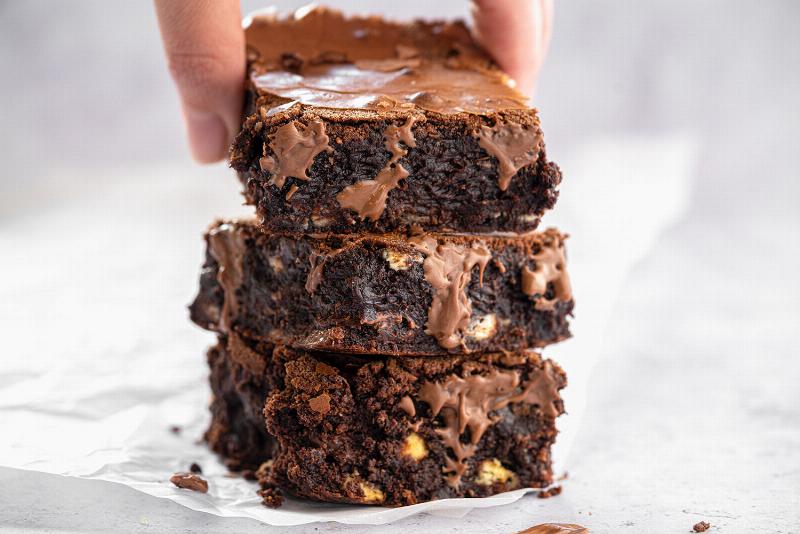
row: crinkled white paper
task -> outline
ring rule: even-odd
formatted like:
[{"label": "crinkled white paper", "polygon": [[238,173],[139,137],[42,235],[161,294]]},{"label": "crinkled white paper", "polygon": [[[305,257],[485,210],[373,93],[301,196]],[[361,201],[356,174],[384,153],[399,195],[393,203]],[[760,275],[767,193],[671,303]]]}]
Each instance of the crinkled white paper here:
[{"label": "crinkled white paper", "polygon": [[[452,499],[396,508],[322,504],[288,499],[279,510],[262,507],[254,483],[231,477],[198,440],[208,421],[205,346],[213,342],[212,337],[189,324],[184,306],[192,299],[203,252],[201,233],[215,216],[247,214],[237,203],[235,179],[219,167],[212,174],[146,170],[121,177],[54,177],[41,198],[41,211],[0,223],[0,249],[4,254],[0,293],[0,316],[4,345],[0,368],[0,466],[120,483],[153,496],[169,499],[190,508],[220,516],[253,518],[275,526],[327,521],[355,524],[382,524],[423,512],[459,517],[474,508],[509,504],[527,492],[519,490],[483,499]],[[545,217],[543,226],[557,225],[572,235],[568,242],[569,266],[577,302],[573,339],[543,351],[566,368],[570,384],[564,394],[568,414],[559,419],[560,435],[554,453],[558,472],[562,472],[585,405],[588,376],[602,347],[606,322],[626,274],[685,206],[692,144],[682,138],[640,140],[614,139],[559,158],[565,177],[557,209]],[[173,472],[186,470],[193,461],[200,464],[211,488],[206,495],[179,489],[167,481]],[[178,435],[169,430],[174,424],[183,428]],[[48,199],[45,192],[63,191]]]}]

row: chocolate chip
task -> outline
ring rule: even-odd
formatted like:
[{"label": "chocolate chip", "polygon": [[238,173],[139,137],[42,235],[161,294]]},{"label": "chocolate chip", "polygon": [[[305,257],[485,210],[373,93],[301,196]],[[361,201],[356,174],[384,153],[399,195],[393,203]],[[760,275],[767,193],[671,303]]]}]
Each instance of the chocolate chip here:
[{"label": "chocolate chip", "polygon": [[170,480],[175,486],[183,489],[187,489],[203,493],[207,493],[208,489],[208,485],[207,481],[195,474],[182,472],[173,474]]}]

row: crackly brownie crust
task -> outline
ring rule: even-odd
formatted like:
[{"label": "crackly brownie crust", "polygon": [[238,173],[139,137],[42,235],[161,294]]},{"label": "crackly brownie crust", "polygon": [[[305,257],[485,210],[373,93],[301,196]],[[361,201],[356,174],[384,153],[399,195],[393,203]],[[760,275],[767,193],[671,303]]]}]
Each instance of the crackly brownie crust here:
[{"label": "crackly brownie crust", "polygon": [[[521,487],[544,487],[552,482],[550,448],[556,436],[555,419],[564,409],[558,392],[567,384],[562,369],[533,352],[411,358],[370,358],[334,353],[313,353],[261,344],[254,348],[263,355],[264,366],[242,366],[231,378],[234,392],[247,391],[252,382],[271,383],[264,396],[265,405],[261,422],[277,442],[271,450],[246,439],[240,442],[254,445],[244,456],[265,463],[258,472],[263,488],[287,492],[300,497],[324,501],[392,505],[403,505],[441,498],[486,496]],[[251,359],[254,349],[222,337],[213,352],[230,361],[242,359],[239,351],[246,350]],[[238,410],[233,432],[255,433],[259,422]],[[212,383],[222,371],[222,367],[212,367]],[[459,402],[465,403],[468,409],[459,416]],[[212,429],[220,413],[214,410]]]},{"label": "crackly brownie crust", "polygon": [[207,234],[208,253],[201,277],[199,294],[191,307],[191,319],[202,327],[224,334],[234,332],[248,339],[289,345],[297,348],[354,353],[412,356],[494,350],[513,350],[543,346],[569,337],[568,321],[573,305],[564,256],[563,236],[553,229],[524,236],[442,235],[281,236],[264,233],[251,221],[218,222]]},{"label": "crackly brownie crust", "polygon": [[249,54],[247,96],[243,126],[232,147],[230,161],[245,186],[245,196],[257,209],[265,230],[292,233],[323,231],[336,233],[406,231],[414,225],[428,231],[523,232],[535,229],[543,212],[555,204],[562,175],[555,164],[548,161],[537,114],[472,39],[463,23],[392,23],[372,18],[348,18],[331,9],[317,8],[297,17],[256,16],[246,30]]}]

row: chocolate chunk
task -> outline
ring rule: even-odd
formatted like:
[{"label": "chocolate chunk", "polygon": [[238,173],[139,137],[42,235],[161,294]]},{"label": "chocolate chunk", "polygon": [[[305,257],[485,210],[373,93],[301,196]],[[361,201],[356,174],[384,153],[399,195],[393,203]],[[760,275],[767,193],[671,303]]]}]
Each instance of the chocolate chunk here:
[{"label": "chocolate chunk", "polygon": [[[549,246],[542,247],[540,251],[532,257],[535,265],[533,271],[526,265],[522,267],[521,278],[521,286],[523,293],[535,298],[535,307],[540,310],[551,309],[559,301],[568,301],[572,299],[572,294],[570,280],[566,268],[566,257],[564,245],[565,236],[552,235],[553,239]],[[551,286],[553,290],[552,294],[548,293]]]},{"label": "chocolate chunk", "polygon": [[176,486],[183,489],[187,489],[203,493],[207,493],[208,489],[208,482],[196,474],[180,472],[171,476],[170,481]]},{"label": "chocolate chunk", "polygon": [[522,168],[536,162],[541,148],[542,140],[541,133],[535,128],[524,129],[521,125],[509,123],[495,125],[494,127],[482,126],[479,132],[479,140],[480,146],[497,159],[499,164],[499,170],[498,187],[503,191],[507,190],[513,176]]},{"label": "chocolate chunk", "polygon": [[408,153],[400,144],[401,141],[411,148],[416,146],[411,128],[414,122],[415,118],[411,115],[401,127],[391,125],[386,128],[385,135],[385,147],[392,155],[389,161],[379,172],[374,180],[364,180],[347,187],[336,196],[341,207],[353,210],[362,218],[378,220],[385,210],[387,197],[390,191],[398,186],[399,181],[409,176],[408,171],[397,161]]},{"label": "chocolate chunk", "polygon": [[272,155],[267,155],[266,145],[264,151],[264,156],[260,158],[259,163],[261,170],[271,173],[270,183],[275,185],[279,189],[283,188],[286,178],[291,177],[305,181],[309,180],[307,170],[318,154],[328,149],[329,138],[325,133],[325,124],[318,120],[314,120],[305,125],[297,121],[290,122],[278,128],[275,132],[269,136],[269,145]]},{"label": "chocolate chunk", "polygon": [[434,336],[442,347],[452,350],[463,343],[461,335],[468,325],[472,310],[471,302],[466,293],[466,288],[472,277],[472,269],[477,266],[480,272],[480,284],[483,285],[483,275],[487,264],[491,257],[491,253],[483,243],[477,242],[468,248],[459,245],[439,244],[435,238],[429,236],[412,238],[412,242],[426,257],[424,264],[425,278],[435,291],[429,311],[426,332]]}]

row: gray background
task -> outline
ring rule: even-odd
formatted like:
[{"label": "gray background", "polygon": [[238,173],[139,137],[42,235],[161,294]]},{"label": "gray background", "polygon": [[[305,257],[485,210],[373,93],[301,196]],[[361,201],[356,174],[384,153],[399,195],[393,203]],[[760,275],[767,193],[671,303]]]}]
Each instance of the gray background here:
[{"label": "gray background", "polygon": [[[721,532],[800,532],[800,264],[800,44],[800,1],[673,0],[669,1],[574,0],[558,3],[554,39],[535,101],[542,114],[550,155],[554,158],[587,140],[605,136],[690,135],[699,143],[689,210],[683,220],[661,237],[655,251],[638,266],[618,304],[610,335],[617,350],[596,368],[604,386],[592,388],[588,413],[572,454],[581,476],[571,480],[563,517],[593,527],[595,532],[686,532],[696,520],[707,519]],[[166,73],[151,5],[146,2],[77,2],[0,1],[0,143],[4,164],[0,174],[0,231],[24,232],[27,222],[59,208],[102,181],[163,165],[208,177],[210,170],[194,170],[187,154],[175,94]],[[209,531],[271,530],[252,521],[216,519],[118,487],[0,469],[0,525],[32,530]],[[446,532],[509,532],[531,526],[525,512],[537,506],[533,499],[501,509],[474,512],[461,520],[414,517],[391,527]],[[407,1],[399,2],[330,2],[347,8],[403,16],[450,16],[467,14],[466,1]],[[245,11],[262,5],[245,1]],[[300,2],[279,2],[284,9]]]}]

